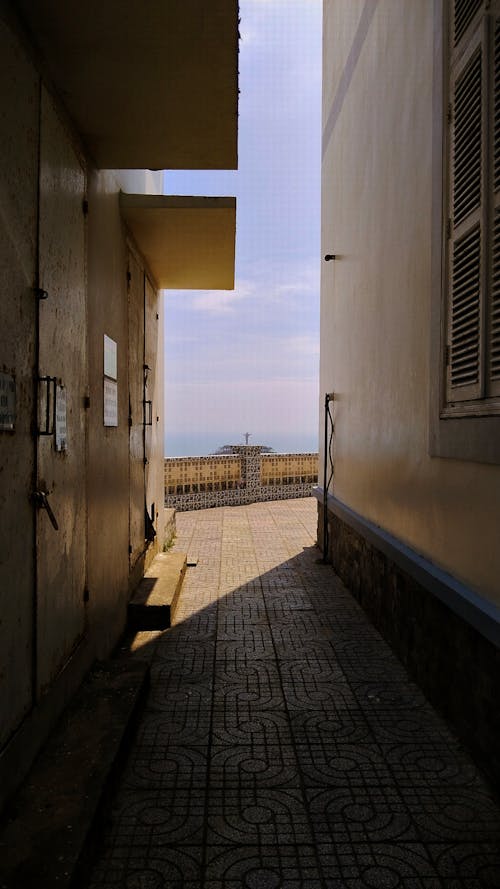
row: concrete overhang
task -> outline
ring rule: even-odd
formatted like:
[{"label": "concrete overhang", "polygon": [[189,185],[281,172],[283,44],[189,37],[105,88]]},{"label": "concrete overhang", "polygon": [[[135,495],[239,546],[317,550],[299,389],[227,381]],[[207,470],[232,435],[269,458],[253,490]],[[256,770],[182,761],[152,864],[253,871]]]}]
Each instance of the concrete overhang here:
[{"label": "concrete overhang", "polygon": [[238,1],[232,0],[123,0],[16,0],[15,7],[42,57],[43,65],[98,167],[112,169],[235,169],[237,165],[238,51]]},{"label": "concrete overhang", "polygon": [[236,199],[232,197],[201,197],[127,194],[122,192],[120,196],[121,213],[160,288],[215,290],[234,289],[236,216]]}]

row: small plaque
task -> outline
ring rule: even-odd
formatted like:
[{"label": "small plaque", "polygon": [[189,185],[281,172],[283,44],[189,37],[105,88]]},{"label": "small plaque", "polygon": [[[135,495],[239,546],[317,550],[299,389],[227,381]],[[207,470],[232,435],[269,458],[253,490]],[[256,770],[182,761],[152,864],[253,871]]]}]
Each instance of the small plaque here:
[{"label": "small plaque", "polygon": [[67,396],[65,387],[57,384],[56,389],[55,420],[55,449],[59,452],[67,450]]},{"label": "small plaque", "polygon": [[118,406],[117,383],[118,382],[104,378],[104,426],[113,427],[118,427]]},{"label": "small plaque", "polygon": [[117,343],[105,334],[104,336],[104,375],[113,380],[117,380]]},{"label": "small plaque", "polygon": [[16,418],[16,387],[15,378],[13,375],[1,372],[0,375],[0,431],[14,431]]}]

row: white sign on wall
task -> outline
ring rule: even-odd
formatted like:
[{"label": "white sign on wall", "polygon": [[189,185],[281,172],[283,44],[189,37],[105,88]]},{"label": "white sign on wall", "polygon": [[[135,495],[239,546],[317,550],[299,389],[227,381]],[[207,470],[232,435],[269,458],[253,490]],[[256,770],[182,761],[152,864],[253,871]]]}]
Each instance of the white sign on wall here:
[{"label": "white sign on wall", "polygon": [[104,426],[113,427],[118,427],[118,405],[117,382],[115,381],[104,378]]},{"label": "white sign on wall", "polygon": [[104,336],[104,375],[110,379],[117,380],[117,343],[105,334]]},{"label": "white sign on wall", "polygon": [[111,427],[118,427],[118,403],[117,380],[117,343],[105,334],[104,336],[104,379],[103,383],[104,389],[104,416],[103,418],[104,426]]}]

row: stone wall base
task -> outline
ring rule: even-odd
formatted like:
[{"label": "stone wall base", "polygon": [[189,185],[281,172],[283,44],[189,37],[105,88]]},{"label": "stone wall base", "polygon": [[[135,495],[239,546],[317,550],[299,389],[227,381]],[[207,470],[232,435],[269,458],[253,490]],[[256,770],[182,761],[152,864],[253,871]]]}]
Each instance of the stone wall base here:
[{"label": "stone wall base", "polygon": [[[497,617],[493,608],[483,610],[478,596],[461,588],[452,578],[414,554],[403,545],[392,549],[391,537],[371,524],[366,533],[359,523],[339,514],[343,508],[331,510],[328,496],[328,554],[335,571],[354,595],[376,627],[390,645],[431,702],[451,724],[474,758],[496,787],[500,791],[500,654]],[[318,516],[318,542],[323,541],[323,505],[320,501]],[[376,540],[377,530],[381,540]]]},{"label": "stone wall base", "polygon": [[258,502],[303,498],[311,496],[313,487],[311,484],[292,484],[277,486],[255,486],[251,488],[232,489],[224,491],[169,495],[165,495],[165,506],[174,508],[177,512],[226,506],[247,505]]}]

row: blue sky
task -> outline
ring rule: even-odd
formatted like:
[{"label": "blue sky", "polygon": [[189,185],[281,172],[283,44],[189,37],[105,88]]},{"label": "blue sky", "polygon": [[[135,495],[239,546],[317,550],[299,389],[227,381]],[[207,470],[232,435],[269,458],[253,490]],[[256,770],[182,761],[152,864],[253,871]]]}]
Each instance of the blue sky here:
[{"label": "blue sky", "polygon": [[239,171],[167,171],[164,176],[164,193],[237,196],[236,281],[235,291],[169,291],[165,293],[166,454],[171,455],[205,453],[224,443],[242,443],[245,430],[252,433],[251,443],[266,443],[281,451],[316,450],[318,433],[319,287],[320,254],[321,27],[321,0],[241,0],[239,155]]}]

